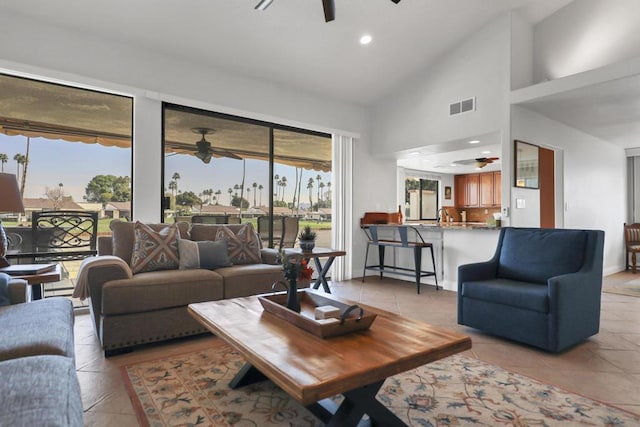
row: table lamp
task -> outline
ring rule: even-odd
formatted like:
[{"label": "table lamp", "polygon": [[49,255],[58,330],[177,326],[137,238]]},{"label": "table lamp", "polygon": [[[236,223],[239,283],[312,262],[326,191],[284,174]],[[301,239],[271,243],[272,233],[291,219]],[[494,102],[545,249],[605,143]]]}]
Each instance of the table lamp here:
[{"label": "table lamp", "polygon": [[[24,208],[18,185],[18,183],[15,175],[6,173],[0,173],[0,213],[24,213]],[[8,240],[0,219],[0,268],[7,267],[9,263],[6,258],[8,244]]]}]

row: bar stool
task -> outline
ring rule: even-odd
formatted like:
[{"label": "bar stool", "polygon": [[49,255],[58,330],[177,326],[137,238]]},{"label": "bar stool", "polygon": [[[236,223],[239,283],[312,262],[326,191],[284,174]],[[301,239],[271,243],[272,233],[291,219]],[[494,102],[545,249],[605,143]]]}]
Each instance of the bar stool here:
[{"label": "bar stool", "polygon": [[[423,277],[434,276],[436,289],[439,291],[433,247],[433,243],[425,242],[418,230],[415,227],[402,225],[392,226],[387,225],[383,226],[372,225],[363,228],[368,237],[362,281],[364,282],[366,270],[379,271],[381,280],[385,271],[394,274],[415,277],[416,286],[418,295],[420,292],[420,279]],[[386,247],[409,248],[413,249],[414,269],[386,265],[384,261]],[[430,250],[433,268],[433,271],[428,271],[422,270],[422,250],[426,248]],[[397,231],[400,240],[390,239],[379,239],[378,227]],[[367,265],[369,249],[371,245],[378,246],[379,264],[373,265]],[[409,229],[413,230],[417,239],[414,241],[408,241]]]}]

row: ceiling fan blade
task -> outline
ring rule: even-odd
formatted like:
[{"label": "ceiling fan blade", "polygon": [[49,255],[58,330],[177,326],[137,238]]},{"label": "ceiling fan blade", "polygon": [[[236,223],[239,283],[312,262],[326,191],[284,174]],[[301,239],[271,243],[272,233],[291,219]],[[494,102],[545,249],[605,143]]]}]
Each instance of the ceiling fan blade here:
[{"label": "ceiling fan blade", "polygon": [[452,163],[459,164],[465,165],[472,164],[476,163],[477,159],[468,159],[464,160],[457,160]]},{"label": "ceiling fan blade", "polygon": [[274,0],[262,0],[255,6],[255,10],[265,10],[270,6],[273,1]]},{"label": "ceiling fan blade", "polygon": [[325,18],[325,22],[329,22],[335,20],[335,7],[334,0],[322,0]]},{"label": "ceiling fan blade", "polygon": [[219,156],[226,157],[238,160],[242,160],[242,157],[239,156],[232,152],[228,150],[215,148],[211,148],[209,151],[215,155]]}]

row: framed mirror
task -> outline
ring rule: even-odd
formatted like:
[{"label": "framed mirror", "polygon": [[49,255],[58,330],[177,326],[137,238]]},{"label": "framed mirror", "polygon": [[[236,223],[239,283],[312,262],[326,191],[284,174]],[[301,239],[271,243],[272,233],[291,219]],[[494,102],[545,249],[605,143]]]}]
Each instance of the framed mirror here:
[{"label": "framed mirror", "polygon": [[539,189],[539,147],[535,145],[526,142],[515,140],[515,145],[514,149],[515,157],[515,187],[524,188]]}]

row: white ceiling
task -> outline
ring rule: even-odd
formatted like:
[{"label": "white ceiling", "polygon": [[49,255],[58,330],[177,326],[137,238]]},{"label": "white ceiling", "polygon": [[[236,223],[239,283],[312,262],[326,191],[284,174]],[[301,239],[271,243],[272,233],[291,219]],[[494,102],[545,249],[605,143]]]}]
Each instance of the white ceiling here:
[{"label": "white ceiling", "polygon": [[[502,161],[501,154],[500,134],[497,132],[468,138],[457,141],[449,141],[440,145],[433,145],[414,150],[398,153],[397,165],[409,169],[430,171],[441,174],[460,174],[501,170]],[[476,159],[484,157],[496,157],[500,158],[480,169],[473,164],[466,165],[453,163],[462,160]],[[475,144],[470,144],[469,141],[479,141]]]},{"label": "white ceiling", "polygon": [[623,148],[634,148],[640,146],[640,75],[636,75],[591,85],[578,89],[562,92],[520,104],[522,106],[537,112],[540,114],[596,137],[613,143]]},{"label": "white ceiling", "polygon": [[[124,43],[192,62],[349,102],[365,105],[378,101],[408,78],[427,68],[445,53],[494,18],[508,10],[519,9],[524,17],[536,23],[572,0],[403,0],[397,5],[389,0],[335,0],[337,20],[325,24],[321,0],[277,0],[265,11],[253,10],[258,0],[111,0],[101,2],[76,0],[1,0],[0,13],[8,11],[26,16],[36,25],[41,22]],[[373,35],[373,42],[365,47],[357,42],[364,32]]]}]

